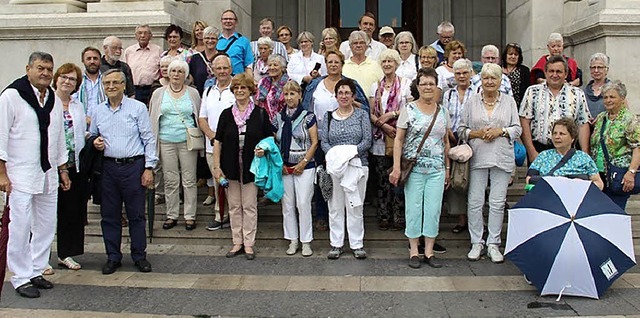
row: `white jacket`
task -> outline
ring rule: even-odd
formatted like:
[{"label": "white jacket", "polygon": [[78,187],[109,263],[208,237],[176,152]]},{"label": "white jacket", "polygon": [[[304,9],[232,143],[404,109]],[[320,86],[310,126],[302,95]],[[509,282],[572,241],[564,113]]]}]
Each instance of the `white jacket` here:
[{"label": "white jacket", "polygon": [[327,172],[334,180],[339,181],[340,186],[342,187],[346,195],[347,200],[351,207],[357,207],[363,205],[363,198],[360,197],[358,190],[358,183],[363,176],[364,178],[364,170],[360,158],[358,157],[357,146],[355,145],[339,145],[331,148],[325,155]]}]

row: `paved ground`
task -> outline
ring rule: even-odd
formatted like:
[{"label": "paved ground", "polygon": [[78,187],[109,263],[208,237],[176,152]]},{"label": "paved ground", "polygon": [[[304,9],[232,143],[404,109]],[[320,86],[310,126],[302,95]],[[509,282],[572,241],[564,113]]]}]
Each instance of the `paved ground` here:
[{"label": "paved ground", "polygon": [[538,297],[534,288],[525,283],[517,268],[507,261],[503,264],[493,264],[485,259],[473,263],[464,259],[465,250],[453,249],[439,259],[445,266],[440,269],[423,268],[416,270],[407,267],[404,248],[369,248],[370,259],[359,261],[346,252],[340,260],[332,261],[325,259],[327,248],[316,247],[314,257],[284,256],[285,241],[280,247],[257,249],[257,259],[249,262],[242,257],[227,259],[223,256],[228,247],[199,245],[149,245],[149,258],[155,270],[147,274],[137,272],[129,258],[125,258],[123,266],[116,274],[105,276],[99,272],[105,258],[100,243],[87,244],[87,254],[76,259],[85,267],[78,272],[56,269],[56,274],[48,277],[57,284],[54,289],[43,291],[41,298],[32,300],[19,297],[6,282],[0,305],[0,317],[153,317],[157,315],[176,315],[200,317],[219,316],[287,317],[506,317],[640,315],[640,269],[634,268],[615,283],[601,300],[593,300],[566,296],[556,303],[555,297]]}]

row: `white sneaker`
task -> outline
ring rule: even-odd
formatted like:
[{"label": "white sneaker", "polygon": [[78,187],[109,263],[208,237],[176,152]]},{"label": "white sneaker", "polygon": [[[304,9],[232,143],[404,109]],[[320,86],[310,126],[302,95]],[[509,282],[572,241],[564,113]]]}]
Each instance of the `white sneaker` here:
[{"label": "white sneaker", "polygon": [[311,243],[302,243],[302,256],[307,257],[314,255],[311,247]]},{"label": "white sneaker", "polygon": [[499,245],[495,244],[489,244],[487,248],[487,254],[493,263],[500,263],[504,262],[504,258],[499,249]]},{"label": "white sneaker", "polygon": [[483,250],[483,244],[479,243],[474,243],[476,244],[472,244],[472,247],[470,251],[467,256],[468,260],[475,261],[479,260],[482,254]]},{"label": "white sneaker", "polygon": [[292,255],[296,254],[296,253],[298,249],[298,242],[297,240],[295,241],[291,241],[288,248],[286,252],[287,255]]},{"label": "white sneaker", "polygon": [[215,197],[211,196],[207,196],[207,197],[202,203],[204,206],[208,206],[214,203],[215,201]]}]

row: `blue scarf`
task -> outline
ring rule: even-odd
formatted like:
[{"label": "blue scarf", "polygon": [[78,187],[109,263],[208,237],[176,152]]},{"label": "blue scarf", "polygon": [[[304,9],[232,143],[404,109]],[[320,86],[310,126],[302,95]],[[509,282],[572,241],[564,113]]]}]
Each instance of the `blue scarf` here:
[{"label": "blue scarf", "polygon": [[301,115],[303,111],[303,107],[301,107],[301,104],[298,104],[296,110],[292,116],[288,116],[286,106],[281,112],[281,117],[284,122],[281,135],[281,150],[283,154],[284,163],[288,163],[289,156],[291,144],[293,127],[293,122]]}]

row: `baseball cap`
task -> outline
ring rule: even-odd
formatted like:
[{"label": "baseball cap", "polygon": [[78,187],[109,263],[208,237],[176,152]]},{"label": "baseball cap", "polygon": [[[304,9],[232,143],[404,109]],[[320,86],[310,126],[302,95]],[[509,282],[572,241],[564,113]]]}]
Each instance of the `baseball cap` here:
[{"label": "baseball cap", "polygon": [[379,36],[381,36],[385,34],[391,34],[395,35],[395,33],[393,29],[391,27],[387,26],[383,26],[380,30],[379,32]]}]

